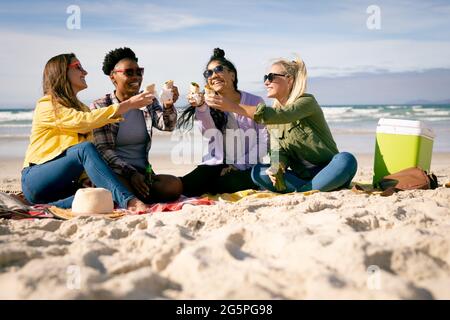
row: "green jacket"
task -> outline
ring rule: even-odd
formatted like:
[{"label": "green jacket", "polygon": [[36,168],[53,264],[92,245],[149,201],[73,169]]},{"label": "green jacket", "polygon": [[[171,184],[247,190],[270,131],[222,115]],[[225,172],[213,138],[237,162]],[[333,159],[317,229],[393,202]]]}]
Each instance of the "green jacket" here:
[{"label": "green jacket", "polygon": [[267,125],[271,138],[271,162],[274,163],[280,162],[291,168],[300,178],[307,179],[312,178],[306,168],[308,162],[314,165],[325,166],[330,162],[333,156],[339,152],[323,114],[322,110],[313,95],[309,94],[303,94],[300,98],[293,103],[280,108],[276,108],[267,107],[264,103],[260,103],[257,107],[254,119],[257,122]]}]

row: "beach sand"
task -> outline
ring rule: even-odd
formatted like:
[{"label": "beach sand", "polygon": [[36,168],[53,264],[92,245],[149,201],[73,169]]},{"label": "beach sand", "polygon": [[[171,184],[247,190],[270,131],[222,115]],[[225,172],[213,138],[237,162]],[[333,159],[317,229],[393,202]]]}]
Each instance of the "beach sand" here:
[{"label": "beach sand", "polygon": [[[212,206],[186,206],[180,211],[138,216],[128,216],[116,221],[94,217],[81,217],[67,221],[49,219],[15,221],[0,219],[0,299],[262,299],[450,299],[450,189],[441,187],[435,190],[421,190],[401,192],[389,197],[353,193],[349,190],[325,193],[284,195],[265,199],[247,198],[236,203],[220,202]],[[5,158],[0,161],[1,188],[19,188],[21,158]],[[450,181],[450,154],[434,154],[432,169],[439,177],[441,183]],[[190,171],[194,166],[184,165],[173,166],[165,157],[155,157],[153,162],[155,171],[182,175]],[[359,154],[359,169],[354,181],[370,181],[372,174],[372,155]]]}]

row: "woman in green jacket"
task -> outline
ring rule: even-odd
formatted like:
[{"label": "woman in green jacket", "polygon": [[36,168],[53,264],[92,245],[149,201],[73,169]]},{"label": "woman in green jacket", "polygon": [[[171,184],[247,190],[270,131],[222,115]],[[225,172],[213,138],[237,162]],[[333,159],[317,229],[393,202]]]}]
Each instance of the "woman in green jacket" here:
[{"label": "woman in green jacket", "polygon": [[352,154],[345,152],[339,152],[323,114],[322,110],[313,95],[305,93],[307,74],[305,65],[302,60],[298,59],[294,61],[280,60],[272,63],[269,74],[264,76],[264,83],[266,87],[268,97],[275,99],[273,106],[269,107],[262,103],[255,107],[238,105],[220,96],[209,97],[205,100],[209,106],[225,111],[231,111],[252,118],[258,123],[267,125],[271,138],[271,165],[258,165],[253,168],[252,175],[254,182],[262,188],[277,192],[307,191],[311,190],[330,191],[349,186],[357,170],[357,161]]}]

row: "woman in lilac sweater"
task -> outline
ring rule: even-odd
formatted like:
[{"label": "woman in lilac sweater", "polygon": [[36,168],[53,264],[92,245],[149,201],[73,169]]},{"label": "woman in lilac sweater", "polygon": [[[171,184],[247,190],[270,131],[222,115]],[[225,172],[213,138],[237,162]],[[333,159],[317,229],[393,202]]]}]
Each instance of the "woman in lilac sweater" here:
[{"label": "woman in lilac sweater", "polygon": [[[190,173],[181,178],[183,185],[183,194],[187,196],[196,196],[206,193],[229,193],[247,189],[257,189],[251,178],[251,168],[261,161],[268,151],[268,134],[264,125],[258,124],[251,119],[235,113],[230,112],[225,113],[211,108],[202,101],[199,105],[192,99],[188,99],[191,106],[186,109],[180,118],[178,127],[185,127],[193,116],[200,123],[202,134],[209,139],[209,153],[203,157],[202,163]],[[261,97],[242,91],[238,90],[237,70],[233,64],[225,58],[225,54],[223,50],[216,48],[208,63],[204,75],[207,84],[218,94],[238,103],[255,106],[264,101]]]}]

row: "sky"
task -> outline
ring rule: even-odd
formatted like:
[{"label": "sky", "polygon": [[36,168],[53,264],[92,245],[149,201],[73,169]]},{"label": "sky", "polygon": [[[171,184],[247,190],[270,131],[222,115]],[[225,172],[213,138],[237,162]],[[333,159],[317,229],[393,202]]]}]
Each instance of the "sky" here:
[{"label": "sky", "polygon": [[[87,77],[89,88],[79,93],[79,98],[87,104],[113,90],[110,80],[100,71],[105,53],[115,48],[128,46],[137,54],[140,65],[145,68],[144,84],[155,83],[160,87],[167,79],[173,79],[183,95],[187,94],[190,81],[203,83],[202,73],[214,47],[224,48],[227,57],[238,69],[239,89],[265,96],[262,78],[273,60],[281,57],[291,59],[297,54],[305,61],[308,72],[308,92],[314,94],[320,104],[400,104],[417,100],[441,101],[450,99],[450,1],[415,1],[411,0],[385,1],[374,0],[308,1],[237,0],[217,1],[199,0],[129,1],[113,0],[69,1],[6,1],[0,0],[0,56],[2,63],[0,74],[0,108],[19,107],[32,108],[42,93],[42,73],[46,62],[54,55],[70,52],[75,53],[89,73]],[[79,28],[73,28],[74,16],[73,6],[79,7]]]}]

